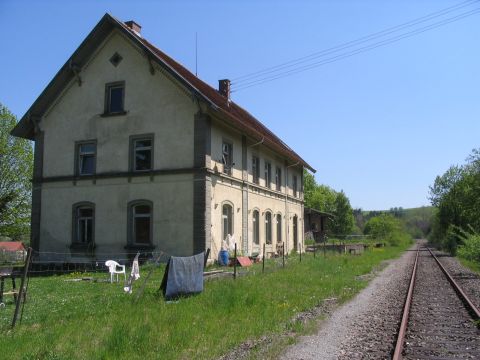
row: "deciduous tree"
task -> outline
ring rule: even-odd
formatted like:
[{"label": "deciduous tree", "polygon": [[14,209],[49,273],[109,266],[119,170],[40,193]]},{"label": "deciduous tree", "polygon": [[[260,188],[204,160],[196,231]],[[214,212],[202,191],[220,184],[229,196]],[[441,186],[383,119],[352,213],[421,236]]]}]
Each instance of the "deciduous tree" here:
[{"label": "deciduous tree", "polygon": [[16,118],[6,107],[0,104],[0,235],[18,239],[23,235],[27,235],[29,232],[31,199],[31,183],[33,164],[33,150],[29,141],[11,136],[10,132],[16,124]]}]

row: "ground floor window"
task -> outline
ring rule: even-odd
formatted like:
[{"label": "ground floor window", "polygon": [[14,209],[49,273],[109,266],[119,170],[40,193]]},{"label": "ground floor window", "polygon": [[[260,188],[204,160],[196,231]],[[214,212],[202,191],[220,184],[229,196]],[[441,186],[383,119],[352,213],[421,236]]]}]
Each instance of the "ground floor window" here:
[{"label": "ground floor window", "polygon": [[259,245],[259,236],[260,230],[259,232],[260,227],[259,220],[259,212],[258,210],[254,210],[253,213],[253,242],[255,245]]},{"label": "ground floor window", "polygon": [[281,244],[282,242],[282,218],[281,214],[277,214],[276,217],[276,240],[277,244]]},{"label": "ground floor window", "polygon": [[73,209],[74,221],[73,220],[74,226],[73,237],[72,242],[78,244],[92,244],[94,241],[94,204],[90,203],[82,203],[80,204],[76,204]]},{"label": "ground floor window", "polygon": [[136,245],[148,245],[152,243],[152,203],[148,201],[142,201],[138,202],[130,203],[129,210],[129,220],[130,236],[129,243]]},{"label": "ground floor window", "polygon": [[297,251],[298,251],[298,218],[296,214],[293,218],[293,240],[294,250]]},{"label": "ground floor window", "polygon": [[233,206],[229,204],[224,204],[222,207],[222,233],[223,237],[222,240],[226,240],[228,236],[229,235],[233,235]]},{"label": "ground floor window", "polygon": [[266,212],[265,215],[265,241],[267,245],[273,244],[272,243],[272,216],[271,212]]}]

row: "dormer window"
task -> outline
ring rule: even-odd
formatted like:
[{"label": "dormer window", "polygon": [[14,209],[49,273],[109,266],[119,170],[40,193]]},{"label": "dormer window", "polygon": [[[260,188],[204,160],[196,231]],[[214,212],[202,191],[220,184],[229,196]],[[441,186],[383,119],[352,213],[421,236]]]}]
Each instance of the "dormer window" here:
[{"label": "dormer window", "polygon": [[104,115],[116,115],[125,114],[124,104],[125,90],[125,82],[121,81],[123,82],[118,82],[106,84],[105,97],[105,106]]}]

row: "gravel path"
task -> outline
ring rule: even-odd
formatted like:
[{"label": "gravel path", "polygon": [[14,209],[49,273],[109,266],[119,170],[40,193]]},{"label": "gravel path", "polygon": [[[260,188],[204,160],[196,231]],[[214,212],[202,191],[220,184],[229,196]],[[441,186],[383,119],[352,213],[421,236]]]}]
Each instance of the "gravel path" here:
[{"label": "gravel path", "polygon": [[321,327],[318,333],[314,335],[301,337],[296,345],[289,347],[279,359],[326,359],[390,359],[394,348],[394,343],[400,320],[402,307],[407,289],[415,253],[414,251],[408,251],[398,259],[391,261],[387,267],[360,293],[351,301],[339,308]]}]

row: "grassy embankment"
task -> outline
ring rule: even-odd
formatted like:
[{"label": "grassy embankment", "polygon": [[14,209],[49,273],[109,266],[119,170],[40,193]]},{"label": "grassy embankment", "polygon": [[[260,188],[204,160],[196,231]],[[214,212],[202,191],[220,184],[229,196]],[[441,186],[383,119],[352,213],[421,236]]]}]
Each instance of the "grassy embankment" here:
[{"label": "grassy embankment", "polygon": [[[318,305],[326,298],[337,298],[340,303],[349,299],[366,285],[366,281],[358,276],[368,274],[384,260],[398,256],[406,246],[373,249],[360,256],[339,255],[329,254],[325,258],[320,254],[314,259],[312,254],[304,255],[301,264],[297,256],[290,257],[285,268],[279,268],[279,261],[269,261],[265,275],[261,273],[261,264],[249,269],[250,275],[234,279],[226,279],[206,282],[204,292],[197,296],[183,299],[176,303],[167,303],[156,294],[163,273],[162,269],[157,269],[149,281],[144,295],[137,304],[132,304],[132,296],[123,292],[123,284],[111,284],[103,282],[67,282],[71,275],[36,278],[30,280],[28,301],[25,306],[23,321],[14,331],[8,329],[14,307],[9,298],[6,309],[0,310],[0,358],[17,359],[156,359],[215,358],[245,341],[267,334],[283,333],[288,329],[300,333],[305,329],[299,324],[291,324],[293,315]],[[141,283],[141,278],[135,285],[134,294]],[[107,274],[97,274],[105,280]],[[147,274],[143,268],[142,275]]]}]

